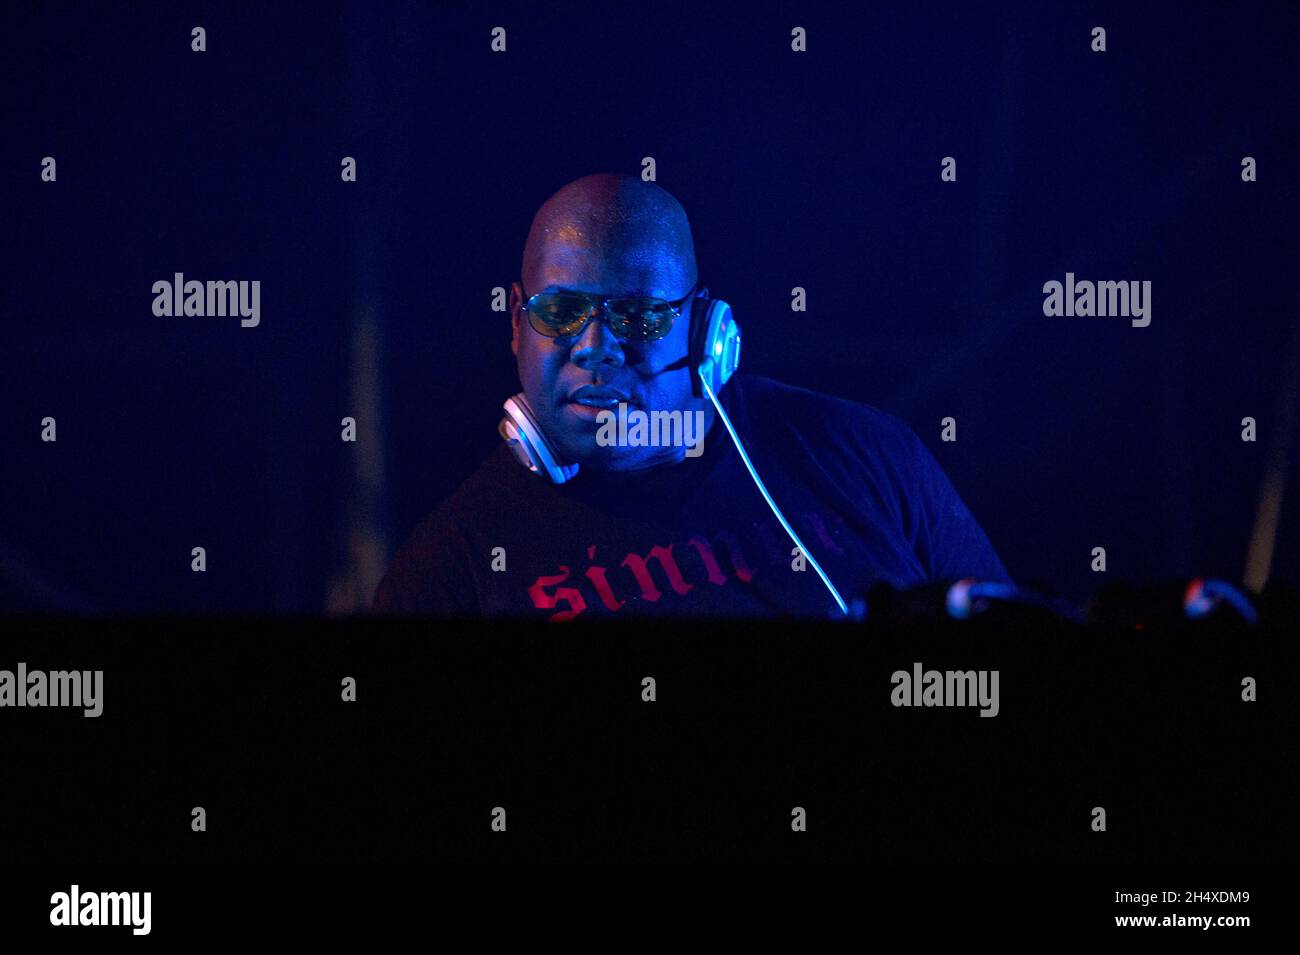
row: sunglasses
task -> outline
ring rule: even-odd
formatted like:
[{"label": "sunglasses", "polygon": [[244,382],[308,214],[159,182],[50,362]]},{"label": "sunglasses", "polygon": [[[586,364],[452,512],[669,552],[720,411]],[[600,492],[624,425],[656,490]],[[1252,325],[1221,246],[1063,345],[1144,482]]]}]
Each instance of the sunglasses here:
[{"label": "sunglasses", "polygon": [[570,291],[541,292],[528,297],[523,306],[531,325],[539,334],[551,338],[571,337],[580,334],[594,315],[600,312],[606,325],[620,342],[637,343],[656,341],[665,337],[671,330],[684,305],[692,298],[699,287],[698,283],[683,297],[675,301],[646,296],[608,297]]}]

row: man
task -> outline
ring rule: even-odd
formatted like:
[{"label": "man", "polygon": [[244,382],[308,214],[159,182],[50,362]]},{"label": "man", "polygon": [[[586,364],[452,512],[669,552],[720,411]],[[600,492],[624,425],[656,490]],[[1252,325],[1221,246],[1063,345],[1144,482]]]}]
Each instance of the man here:
[{"label": "man", "polygon": [[[562,187],[536,214],[525,245],[521,277],[511,288],[512,341],[524,395],[559,464],[578,465],[576,474],[561,483],[525,468],[504,443],[422,523],[394,560],[375,597],[376,610],[459,616],[506,615],[561,620],[653,613],[681,617],[837,616],[838,603],[807,558],[814,558],[847,602],[881,582],[900,588],[967,577],[1009,579],[988,540],[926,448],[906,426],[876,409],[738,372],[718,393],[718,398],[772,497],[807,549],[801,553],[768,507],[706,394],[694,395],[688,361],[692,298],[708,296],[700,285],[689,224],[681,205],[660,187],[631,176],[593,175]],[[611,440],[610,414],[682,411],[682,422],[699,422],[702,442],[653,443]]]}]

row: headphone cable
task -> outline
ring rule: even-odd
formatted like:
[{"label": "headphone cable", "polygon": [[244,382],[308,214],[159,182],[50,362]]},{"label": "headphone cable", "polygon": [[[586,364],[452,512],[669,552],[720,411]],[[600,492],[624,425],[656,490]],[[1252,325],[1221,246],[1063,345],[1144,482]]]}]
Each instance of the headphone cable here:
[{"label": "headphone cable", "polygon": [[850,615],[847,605],[829,578],[790,525],[768,492],[750,460],[725,411],[722,407],[709,383],[705,371],[712,363],[710,359],[698,372],[706,392],[718,413],[751,476],[766,502],[786,532],[816,571],[846,617]]}]

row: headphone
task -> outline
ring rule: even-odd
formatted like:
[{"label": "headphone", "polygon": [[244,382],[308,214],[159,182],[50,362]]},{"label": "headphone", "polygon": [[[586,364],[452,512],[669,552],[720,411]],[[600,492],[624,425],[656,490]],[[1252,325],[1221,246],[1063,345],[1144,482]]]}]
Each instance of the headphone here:
[{"label": "headphone", "polygon": [[[715,395],[736,372],[740,359],[741,335],[730,306],[725,301],[707,298],[707,288],[703,294],[692,298],[690,304],[689,348],[686,363],[691,370],[692,396],[703,399],[705,382]],[[546,477],[555,484],[563,484],[578,474],[579,465],[562,463],[555,447],[546,436],[525,394],[519,393],[504,401],[505,416],[496,429],[520,462],[530,470]]]}]

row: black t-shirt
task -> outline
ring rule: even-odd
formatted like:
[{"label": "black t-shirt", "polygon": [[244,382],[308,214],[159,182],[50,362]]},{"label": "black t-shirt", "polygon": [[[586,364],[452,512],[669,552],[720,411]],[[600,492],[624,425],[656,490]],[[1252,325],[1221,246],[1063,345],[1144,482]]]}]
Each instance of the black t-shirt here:
[{"label": "black t-shirt", "polygon": [[[377,612],[456,616],[516,616],[551,620],[641,614],[693,617],[840,616],[834,599],[764,502],[719,419],[715,416],[698,457],[638,472],[583,471],[561,486],[523,468],[504,444],[420,524],[394,560],[374,599]],[[881,581],[898,588],[968,577],[1004,581],[1010,579],[987,538],[928,450],[905,424],[877,409],[751,375],[736,375],[719,396],[753,464],[776,503],[847,602]]]}]

